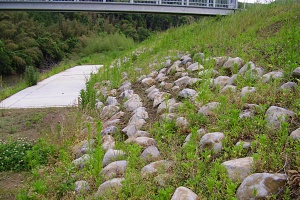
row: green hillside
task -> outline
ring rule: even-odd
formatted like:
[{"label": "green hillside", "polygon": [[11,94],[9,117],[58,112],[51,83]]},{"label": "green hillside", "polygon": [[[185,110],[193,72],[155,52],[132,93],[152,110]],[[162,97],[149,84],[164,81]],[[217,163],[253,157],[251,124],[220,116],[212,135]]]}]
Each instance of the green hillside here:
[{"label": "green hillside", "polygon": [[[147,40],[137,45],[134,51],[129,50],[116,60],[109,59],[104,64],[103,69],[88,82],[86,90],[81,92],[81,102],[78,115],[52,129],[52,134],[59,134],[57,138],[47,134],[37,148],[44,149],[48,145],[54,148],[49,155],[48,165],[39,165],[33,162],[32,177],[28,182],[27,187],[19,194],[18,199],[172,199],[176,199],[174,193],[177,187],[183,186],[192,190],[199,199],[248,199],[243,195],[264,199],[295,199],[299,198],[300,156],[300,139],[289,135],[300,127],[300,103],[299,76],[293,72],[300,64],[300,4],[295,1],[280,1],[266,5],[250,5],[247,10],[237,11],[232,15],[224,17],[204,18],[190,25],[169,29],[165,32],[150,36]],[[242,190],[242,179],[232,180],[222,163],[239,158],[251,158],[253,162],[242,172],[248,175],[257,173],[280,174],[280,178],[268,177],[263,182],[269,192],[263,196],[259,188]],[[153,146],[160,152],[150,160],[141,158],[147,146]],[[204,138],[209,136],[204,134],[217,132],[223,137],[212,140],[218,144],[217,148],[212,143],[204,144]],[[161,92],[162,101],[150,99],[148,92],[151,85]],[[124,152],[108,160],[103,159],[108,147]],[[92,141],[85,145],[86,161],[80,164],[71,161],[83,154],[82,145],[84,140]],[[116,160],[126,164],[126,168],[108,169],[102,166]],[[148,113],[138,116],[129,105],[132,99],[133,107],[140,103]],[[113,178],[125,178],[106,191],[103,187],[104,183]],[[86,180],[89,189],[83,189],[79,192],[75,192],[75,181]],[[154,161],[162,161],[156,165],[157,169],[145,175],[145,166]],[[269,114],[275,106],[285,110],[287,115]],[[186,87],[197,93],[186,98],[180,93]],[[217,101],[218,107],[204,112],[205,105]],[[188,76],[193,81],[186,84],[179,84],[177,80]],[[113,103],[116,110],[108,112],[104,106]],[[256,91],[245,94],[240,93],[247,86]],[[160,73],[166,74],[164,81],[154,80]],[[241,58],[235,64],[225,63],[235,57]],[[292,87],[278,89],[286,82],[292,82]],[[279,72],[270,79],[264,76],[270,72]],[[135,96],[126,92],[122,93],[126,88],[134,91]],[[124,130],[135,119],[141,120]],[[227,81],[236,74],[236,78],[231,84]],[[199,66],[194,71],[188,68],[192,65]],[[158,111],[163,101],[166,105],[164,109]],[[230,85],[229,90],[223,91],[225,84]],[[151,84],[145,81],[146,76],[151,80]],[[115,126],[114,131],[107,128]],[[178,103],[173,105],[171,99]],[[190,140],[185,142],[189,134]],[[89,59],[94,59],[92,54]],[[275,122],[270,121],[275,118]]]}]

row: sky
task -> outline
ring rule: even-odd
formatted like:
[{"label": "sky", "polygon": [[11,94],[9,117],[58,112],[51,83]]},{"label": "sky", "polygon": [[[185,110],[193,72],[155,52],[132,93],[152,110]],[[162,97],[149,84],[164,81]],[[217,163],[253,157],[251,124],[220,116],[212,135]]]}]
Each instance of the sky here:
[{"label": "sky", "polygon": [[[246,3],[257,3],[255,2],[262,3],[268,3],[272,1],[273,0],[245,0]],[[240,2],[244,2],[244,0],[237,0]]]}]

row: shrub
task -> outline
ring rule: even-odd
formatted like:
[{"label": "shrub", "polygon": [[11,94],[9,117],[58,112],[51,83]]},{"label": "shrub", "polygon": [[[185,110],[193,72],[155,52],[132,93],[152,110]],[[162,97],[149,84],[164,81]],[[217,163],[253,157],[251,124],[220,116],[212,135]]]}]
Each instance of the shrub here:
[{"label": "shrub", "polygon": [[26,83],[29,85],[27,86],[32,86],[37,84],[39,75],[38,74],[38,73],[34,67],[32,66],[28,66],[25,71],[25,75]]}]

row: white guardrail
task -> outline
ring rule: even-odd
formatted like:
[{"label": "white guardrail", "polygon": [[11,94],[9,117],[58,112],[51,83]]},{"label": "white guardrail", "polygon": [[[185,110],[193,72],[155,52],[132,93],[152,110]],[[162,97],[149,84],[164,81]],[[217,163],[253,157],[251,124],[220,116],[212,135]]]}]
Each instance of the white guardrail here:
[{"label": "white guardrail", "polygon": [[55,2],[81,2],[81,3],[86,2],[90,2],[109,3],[120,3],[137,4],[158,5],[180,6],[193,7],[201,7],[212,8],[237,9],[238,7],[237,0],[0,0],[0,2],[19,2],[17,3],[24,2],[50,2],[48,1]]}]

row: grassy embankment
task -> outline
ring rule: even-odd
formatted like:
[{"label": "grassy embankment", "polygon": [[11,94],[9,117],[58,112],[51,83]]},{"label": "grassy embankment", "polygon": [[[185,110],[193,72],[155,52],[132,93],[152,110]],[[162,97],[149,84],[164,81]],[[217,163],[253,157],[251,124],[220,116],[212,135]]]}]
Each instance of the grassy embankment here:
[{"label": "grassy embankment", "polygon": [[[152,121],[153,126],[148,130],[157,142],[162,159],[173,160],[175,164],[167,182],[163,187],[159,186],[151,179],[141,179],[140,170],[145,164],[139,157],[141,148],[135,145],[122,143],[122,135],[116,136],[116,149],[122,149],[126,154],[126,159],[129,163],[127,168],[122,190],[117,196],[109,196],[108,199],[169,199],[177,186],[186,186],[205,199],[234,199],[238,183],[234,183],[229,180],[221,163],[228,160],[240,157],[253,156],[255,160],[255,167],[253,172],[278,172],[285,173],[288,169],[299,169],[299,159],[300,142],[289,139],[288,135],[299,126],[300,103],[299,88],[294,92],[276,93],[279,84],[291,80],[291,73],[299,64],[300,50],[300,4],[280,3],[267,5],[257,5],[250,7],[247,11],[239,12],[223,18],[203,19],[192,25],[171,29],[166,32],[152,37],[138,46],[139,54],[128,52],[126,62],[122,62],[120,67],[110,68],[111,60],[107,60],[104,70],[87,84],[87,90],[84,101],[85,108],[81,112],[93,116],[93,120],[81,122],[81,115],[71,123],[61,124],[53,132],[59,134],[59,138],[44,138],[44,145],[54,146],[47,165],[36,164],[31,168],[32,176],[27,182],[28,189],[22,191],[19,195],[19,199],[25,199],[29,197],[35,199],[71,199],[75,198],[73,191],[75,181],[80,179],[87,180],[91,186],[90,192],[82,196],[76,196],[77,199],[92,198],[97,188],[103,181],[98,175],[102,168],[102,160],[104,151],[99,144],[91,154],[93,159],[83,170],[79,171],[71,164],[73,158],[70,148],[82,139],[82,128],[86,130],[89,139],[95,134],[96,140],[100,140],[101,123],[98,110],[94,109],[95,95],[94,83],[104,80],[110,80],[112,89],[121,85],[121,72],[127,72],[133,83],[138,78],[139,72],[134,69],[138,67],[143,70],[142,74],[147,74],[154,69],[161,69],[167,56],[174,61],[178,59],[177,54],[190,53],[192,56],[199,52],[203,52],[207,57],[214,56],[222,56],[241,57],[245,62],[252,61],[258,66],[264,67],[265,72],[280,70],[284,72],[285,76],[280,82],[276,81],[266,84],[247,78],[238,78],[238,90],[245,86],[256,86],[257,93],[242,98],[237,94],[231,94],[220,95],[218,90],[212,90],[206,80],[193,87],[199,92],[198,102],[204,104],[213,101],[222,103],[222,109],[216,111],[215,115],[207,117],[197,115],[197,106],[188,101],[183,101],[184,105],[179,111],[179,115],[187,118],[193,139],[197,136],[196,131],[200,128],[204,128],[209,132],[221,131],[226,135],[223,145],[224,149],[221,153],[216,155],[209,151],[200,151],[196,140],[190,142],[185,148],[181,148],[186,135],[181,134],[172,122],[166,122]],[[277,105],[294,111],[297,115],[292,123],[284,123],[280,130],[271,130],[267,127],[264,112],[272,105]],[[239,114],[244,103],[257,103],[263,108],[253,119],[240,121]],[[288,186],[279,194],[281,199],[289,199],[295,195],[293,189]],[[234,144],[240,140],[252,140],[250,151]],[[212,63],[203,63],[205,68],[213,68]],[[220,71],[221,75],[225,75],[226,71]]]}]

